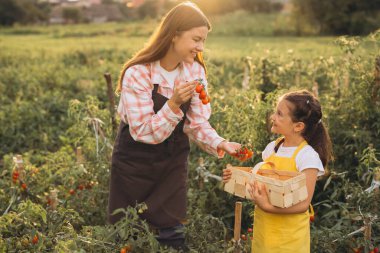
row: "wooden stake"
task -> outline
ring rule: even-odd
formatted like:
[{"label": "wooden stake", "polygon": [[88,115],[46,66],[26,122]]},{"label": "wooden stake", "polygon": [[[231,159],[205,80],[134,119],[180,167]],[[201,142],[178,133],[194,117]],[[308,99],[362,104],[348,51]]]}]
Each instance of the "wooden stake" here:
[{"label": "wooden stake", "polygon": [[374,84],[372,90],[372,101],[375,105],[378,99],[378,92],[380,88],[380,56],[379,56],[375,59],[375,63],[374,80]]},{"label": "wooden stake", "polygon": [[112,124],[113,134],[115,134],[117,130],[117,125],[115,117],[115,99],[113,89],[112,81],[111,76],[109,73],[105,73],[104,76],[106,80],[107,88],[107,93],[109,101],[110,101],[109,110],[110,111]]},{"label": "wooden stake", "polygon": [[54,189],[50,191],[50,197],[49,195],[50,202],[50,206],[52,210],[56,210],[58,203],[58,198],[57,196],[58,190]]},{"label": "wooden stake", "polygon": [[84,157],[82,153],[82,149],[81,147],[77,147],[76,150],[76,163],[79,164],[84,164],[85,162],[85,161]]},{"label": "wooden stake", "polygon": [[235,205],[235,216],[234,233],[234,238],[235,242],[238,242],[240,240],[241,228],[241,220],[242,206],[242,202],[236,202]]},{"label": "wooden stake", "polygon": [[[202,190],[204,187],[204,173],[201,171],[199,171],[198,178],[199,189]],[[200,168],[204,168],[204,160],[201,156],[198,160],[199,166]]]}]

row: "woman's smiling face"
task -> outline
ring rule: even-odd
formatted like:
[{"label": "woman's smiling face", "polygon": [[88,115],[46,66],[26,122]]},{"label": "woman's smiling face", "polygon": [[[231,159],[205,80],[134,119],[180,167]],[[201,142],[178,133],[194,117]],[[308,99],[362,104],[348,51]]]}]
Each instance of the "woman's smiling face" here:
[{"label": "woman's smiling face", "polygon": [[207,26],[203,26],[197,27],[191,29],[187,31],[182,32],[173,38],[173,51],[179,59],[181,61],[188,63],[193,63],[197,53],[203,52],[206,38],[207,40],[208,31],[209,33]]}]

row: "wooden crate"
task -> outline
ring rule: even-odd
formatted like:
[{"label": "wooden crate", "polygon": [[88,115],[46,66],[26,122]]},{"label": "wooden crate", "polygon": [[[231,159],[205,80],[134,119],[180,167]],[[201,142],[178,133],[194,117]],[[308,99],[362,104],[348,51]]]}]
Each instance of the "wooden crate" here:
[{"label": "wooden crate", "polygon": [[306,178],[305,174],[298,172],[284,171],[273,169],[273,164],[264,162],[257,164],[254,168],[248,167],[241,167],[227,166],[232,172],[231,178],[224,186],[225,191],[237,196],[248,199],[252,199],[248,190],[248,183],[255,181],[265,184],[267,193],[271,204],[278,207],[285,208],[296,204],[306,199],[307,197]]}]

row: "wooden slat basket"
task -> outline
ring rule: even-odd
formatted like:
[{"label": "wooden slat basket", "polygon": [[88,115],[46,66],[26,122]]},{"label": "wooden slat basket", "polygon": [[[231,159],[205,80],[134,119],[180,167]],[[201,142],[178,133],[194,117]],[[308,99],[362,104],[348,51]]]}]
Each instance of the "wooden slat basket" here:
[{"label": "wooden slat basket", "polygon": [[251,199],[250,193],[248,191],[248,183],[255,180],[266,185],[266,190],[271,204],[278,207],[286,208],[296,204],[306,199],[307,197],[306,179],[305,174],[299,172],[283,171],[274,169],[274,163],[262,162],[257,164],[254,168],[248,167],[236,167],[229,165],[228,167],[232,172],[231,178],[224,186],[225,191],[242,198]]}]

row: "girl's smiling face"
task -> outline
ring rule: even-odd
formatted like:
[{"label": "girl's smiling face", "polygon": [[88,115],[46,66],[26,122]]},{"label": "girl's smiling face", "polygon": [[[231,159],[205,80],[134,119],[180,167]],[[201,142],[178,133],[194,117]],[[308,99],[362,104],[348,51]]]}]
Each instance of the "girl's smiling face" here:
[{"label": "girl's smiling face", "polygon": [[205,25],[200,27],[196,27],[186,31],[180,33],[173,38],[173,50],[176,55],[181,61],[185,61],[187,63],[193,63],[197,53],[203,52],[205,43],[208,33],[208,29]]}]

